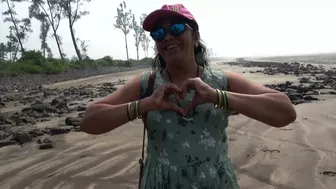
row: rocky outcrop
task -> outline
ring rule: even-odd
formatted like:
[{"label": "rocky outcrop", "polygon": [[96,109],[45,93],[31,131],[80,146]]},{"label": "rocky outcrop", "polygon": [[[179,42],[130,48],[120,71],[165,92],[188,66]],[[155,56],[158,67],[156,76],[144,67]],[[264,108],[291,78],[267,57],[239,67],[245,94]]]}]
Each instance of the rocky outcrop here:
[{"label": "rocky outcrop", "polygon": [[[22,145],[29,142],[36,141],[39,145],[39,149],[47,149],[52,148],[54,144],[49,137],[50,136],[80,131],[79,123],[87,107],[87,103],[93,99],[102,97],[114,92],[116,89],[116,85],[120,85],[124,84],[125,80],[120,80],[119,82],[113,83],[104,83],[96,86],[90,85],[76,87],[72,87],[64,89],[49,89],[40,87],[25,94],[19,93],[15,95],[5,95],[1,97],[0,101],[3,105],[1,109],[3,113],[0,113],[0,147],[14,144],[18,144]],[[62,118],[64,121],[58,125],[54,125],[51,127],[38,127],[35,125],[52,120],[54,118]],[[6,106],[11,103],[15,103],[20,104],[24,107],[20,107],[18,111],[11,112],[6,110]],[[70,114],[77,114],[77,116],[66,116]],[[86,100],[86,104],[82,102]]]},{"label": "rocky outcrop", "polygon": [[313,101],[319,100],[319,95],[327,94],[334,95],[336,94],[336,68],[332,67],[328,69],[321,65],[306,64],[302,64],[297,62],[287,63],[289,62],[267,62],[251,61],[241,60],[243,61],[232,62],[226,63],[232,66],[253,67],[262,68],[254,72],[255,71],[249,71],[252,73],[261,73],[269,75],[275,75],[279,74],[290,75],[294,75],[298,76],[298,83],[293,83],[288,81],[280,84],[264,85],[268,87],[285,93],[290,99],[294,105],[305,103]]}]

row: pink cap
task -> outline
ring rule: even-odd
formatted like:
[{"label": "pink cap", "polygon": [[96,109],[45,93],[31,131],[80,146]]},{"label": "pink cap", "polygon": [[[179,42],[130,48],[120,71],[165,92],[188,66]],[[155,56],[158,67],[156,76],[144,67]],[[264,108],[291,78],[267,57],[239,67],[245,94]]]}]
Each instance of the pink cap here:
[{"label": "pink cap", "polygon": [[143,29],[147,31],[151,31],[154,24],[157,20],[164,17],[175,16],[180,16],[186,18],[186,19],[195,21],[197,25],[197,23],[193,15],[181,4],[175,4],[171,5],[163,5],[161,9],[158,9],[150,13],[145,19],[143,23]]}]

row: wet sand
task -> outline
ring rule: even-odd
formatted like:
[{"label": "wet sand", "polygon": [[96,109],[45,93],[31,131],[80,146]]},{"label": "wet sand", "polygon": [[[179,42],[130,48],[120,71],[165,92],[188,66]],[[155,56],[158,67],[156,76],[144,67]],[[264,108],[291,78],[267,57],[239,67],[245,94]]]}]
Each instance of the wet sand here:
[{"label": "wet sand", "polygon": [[[336,185],[336,113],[336,99],[331,98],[327,100],[314,102],[295,106],[298,114],[296,121],[285,128],[273,128],[242,115],[230,117],[230,124],[227,130],[229,139],[229,154],[232,160],[242,189],[273,189],[277,188],[286,189],[319,189],[328,188],[333,189]],[[56,143],[54,148],[46,150],[39,150],[34,142],[22,146],[16,145],[7,146],[0,148],[0,189],[41,189],[107,189],[114,188],[119,189],[136,188],[139,168],[138,159],[140,157],[142,136],[142,122],[138,120],[124,125],[111,132],[98,136],[90,135],[80,132],[72,132],[62,135],[56,135],[51,137]],[[129,72],[118,73],[55,84],[48,87],[60,87],[75,86],[79,84],[95,84],[131,78],[135,75],[140,73],[144,70],[137,70]],[[239,72],[245,72],[244,76],[262,84],[297,80],[295,76],[282,76],[276,75],[270,76],[257,73],[247,73],[255,68],[247,68],[223,66],[214,66],[223,69]]]}]

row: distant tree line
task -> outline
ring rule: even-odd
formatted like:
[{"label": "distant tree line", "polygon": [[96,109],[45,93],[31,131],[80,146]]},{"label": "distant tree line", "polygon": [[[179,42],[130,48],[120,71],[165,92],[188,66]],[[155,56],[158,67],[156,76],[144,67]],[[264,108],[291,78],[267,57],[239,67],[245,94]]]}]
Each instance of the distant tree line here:
[{"label": "distant tree line", "polygon": [[[76,37],[75,25],[78,20],[89,14],[89,11],[83,9],[83,5],[90,2],[92,0],[0,0],[0,5],[6,7],[6,11],[3,12],[4,22],[10,23],[8,35],[6,37],[8,41],[0,43],[0,61],[8,61],[13,62],[17,61],[19,57],[22,57],[27,50],[25,48],[25,44],[33,31],[31,28],[31,22],[33,18],[40,22],[40,34],[39,36],[41,45],[39,50],[44,58],[52,58],[53,56],[50,46],[47,42],[47,38],[50,36],[55,40],[60,58],[64,62],[66,55],[62,47],[62,37],[58,33],[59,26],[62,21],[68,22],[69,31],[76,55],[79,61],[89,59],[87,52],[88,46],[86,40],[82,40]],[[148,57],[148,51],[150,44],[150,40],[148,36],[141,27],[146,14],[143,14],[140,18],[138,22],[135,16],[130,9],[127,8],[125,0],[118,5],[115,20],[114,27],[121,30],[125,37],[125,45],[127,60],[130,60],[129,56],[127,40],[127,36],[132,31],[135,40],[135,44],[137,55],[137,60],[139,60],[139,49],[141,48],[144,52],[145,56]],[[28,10],[29,14],[29,17],[20,19],[18,14],[15,10],[15,5],[23,2],[28,2],[29,4]]]},{"label": "distant tree line", "polygon": [[[107,56],[94,60],[89,57],[88,52],[88,45],[86,40],[82,40],[77,37],[75,27],[77,21],[89,14],[89,11],[83,9],[83,5],[91,2],[91,0],[0,0],[0,5],[6,9],[2,14],[5,22],[9,23],[8,34],[5,42],[0,42],[0,74],[5,73],[59,73],[72,68],[77,69],[88,67],[111,66],[131,66],[135,64],[150,64],[152,59],[148,57],[149,48],[153,49],[155,54],[158,52],[155,46],[150,44],[150,38],[142,28],[143,21],[147,15],[143,13],[138,20],[127,6],[125,1],[121,2],[116,9],[115,21],[111,21],[114,27],[119,30],[124,34],[125,46],[127,60],[114,60],[111,56]],[[69,33],[71,37],[74,49],[76,54],[75,58],[68,59],[62,47],[62,36],[59,35],[59,29],[60,23],[64,21],[68,23]],[[31,23],[33,19],[40,21],[40,47],[38,50],[26,49],[25,45],[33,31]],[[127,41],[129,34],[133,35],[136,52],[136,61],[129,58],[129,50]],[[28,3],[27,11],[29,13],[27,18],[21,18],[19,14],[15,11],[15,5],[21,3]],[[59,58],[54,58],[50,46],[51,44],[46,41],[50,37],[54,40],[58,50]],[[210,58],[216,56],[210,47],[207,51],[207,56]],[[145,53],[145,58],[139,60],[139,51],[141,50]]]}]

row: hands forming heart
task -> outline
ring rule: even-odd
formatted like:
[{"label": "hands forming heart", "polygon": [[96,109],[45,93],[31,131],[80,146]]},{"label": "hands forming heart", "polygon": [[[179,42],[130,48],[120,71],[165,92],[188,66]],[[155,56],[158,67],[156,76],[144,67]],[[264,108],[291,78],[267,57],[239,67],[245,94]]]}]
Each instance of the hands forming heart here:
[{"label": "hands forming heart", "polygon": [[[205,83],[198,77],[194,78],[191,78],[183,82],[179,87],[172,83],[162,85],[157,89],[154,92],[150,98],[152,98],[154,109],[161,110],[165,110],[169,109],[181,113],[184,117],[191,110],[198,105],[205,103],[213,102],[213,94],[216,95],[216,91],[212,87]],[[168,100],[169,95],[174,95],[178,101],[182,101],[186,96],[186,95],[189,90],[195,90],[195,95],[193,99],[190,104],[189,104],[184,107],[180,107]]]}]

